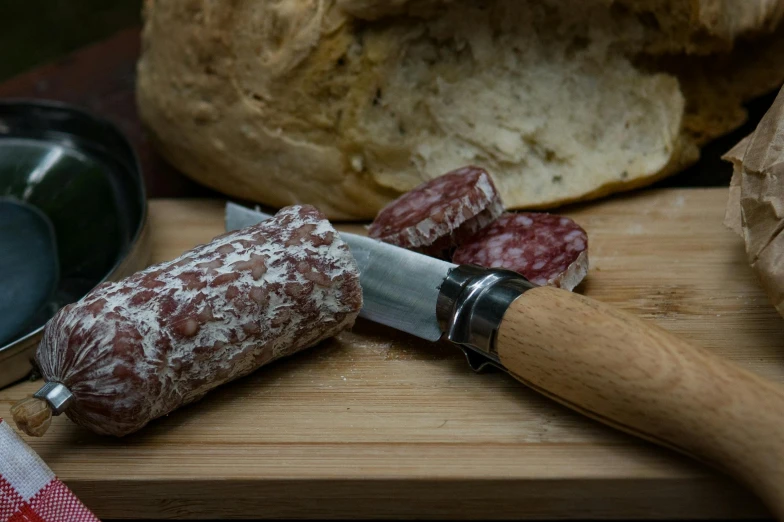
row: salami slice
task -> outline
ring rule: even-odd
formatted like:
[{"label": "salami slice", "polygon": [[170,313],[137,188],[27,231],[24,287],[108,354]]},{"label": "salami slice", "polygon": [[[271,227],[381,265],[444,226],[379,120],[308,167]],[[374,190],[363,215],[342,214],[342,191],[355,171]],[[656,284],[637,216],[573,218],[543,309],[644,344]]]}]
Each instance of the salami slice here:
[{"label": "salami slice", "polygon": [[[45,381],[64,384],[73,396],[66,413],[73,421],[97,433],[122,436],[142,428],[148,422],[196,400],[215,387],[245,375],[265,364],[307,348],[353,325],[362,304],[358,268],[347,246],[323,215],[311,206],[289,206],[265,222],[215,238],[211,243],[196,247],[175,260],[153,266],[120,282],[103,283],[78,302],[61,309],[47,325],[36,356]],[[32,407],[17,409],[19,424],[34,433],[36,426]]]},{"label": "salami slice", "polygon": [[559,287],[572,291],[588,272],[588,240],[586,232],[571,219],[546,213],[506,213],[484,230],[468,240],[456,250],[452,260],[458,264],[473,264],[490,268],[504,268],[518,272],[535,284]]},{"label": "salami slice", "polygon": [[368,235],[379,240],[439,257],[444,257],[450,249],[488,225],[504,212],[503,204],[490,176],[481,168],[469,166],[451,172],[425,183],[405,194],[382,209],[369,228]]}]

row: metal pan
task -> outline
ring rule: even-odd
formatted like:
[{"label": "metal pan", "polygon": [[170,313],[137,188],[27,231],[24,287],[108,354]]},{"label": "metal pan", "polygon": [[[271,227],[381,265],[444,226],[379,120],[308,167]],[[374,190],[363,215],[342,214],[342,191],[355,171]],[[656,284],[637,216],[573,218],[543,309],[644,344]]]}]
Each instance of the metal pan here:
[{"label": "metal pan", "polygon": [[38,209],[48,217],[54,228],[59,268],[59,279],[51,298],[31,317],[24,330],[0,349],[0,389],[27,376],[33,368],[33,358],[46,321],[61,307],[79,299],[101,282],[119,279],[147,266],[150,251],[147,230],[147,210],[144,186],[137,158],[131,146],[123,135],[113,124],[65,104],[47,101],[0,100],[0,197],[18,199]]}]

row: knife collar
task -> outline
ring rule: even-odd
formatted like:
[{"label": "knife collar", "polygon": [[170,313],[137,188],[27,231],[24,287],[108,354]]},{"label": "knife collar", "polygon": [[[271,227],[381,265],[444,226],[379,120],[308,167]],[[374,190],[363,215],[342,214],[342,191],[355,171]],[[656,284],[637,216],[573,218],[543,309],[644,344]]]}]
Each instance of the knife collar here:
[{"label": "knife collar", "polygon": [[489,269],[471,265],[461,265],[451,270],[442,284],[438,297],[436,315],[443,332],[450,341],[478,349],[492,359],[497,360],[495,338],[502,319],[510,304],[523,293],[536,286],[518,273],[501,269]]}]

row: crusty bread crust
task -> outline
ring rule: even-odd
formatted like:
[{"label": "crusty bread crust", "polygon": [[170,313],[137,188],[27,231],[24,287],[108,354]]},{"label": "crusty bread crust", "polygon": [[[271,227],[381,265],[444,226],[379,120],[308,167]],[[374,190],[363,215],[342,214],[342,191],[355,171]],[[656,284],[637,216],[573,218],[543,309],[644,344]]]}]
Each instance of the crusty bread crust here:
[{"label": "crusty bread crust", "polygon": [[[543,209],[643,186],[677,171],[699,158],[698,145],[739,125],[745,117],[741,102],[774,86],[784,78],[784,63],[776,58],[784,47],[784,30],[766,38],[755,33],[770,30],[780,19],[782,0],[693,0],[586,0],[578,3],[561,0],[494,0],[481,9],[470,0],[286,0],[279,2],[200,2],[193,0],[146,1],[144,47],[138,70],[137,96],[141,116],[161,153],[188,176],[230,195],[278,207],[298,203],[313,203],[333,219],[370,219],[388,202],[424,181],[469,163],[489,170],[508,208]],[[766,44],[742,43],[735,54],[700,56],[751,33]],[[691,56],[671,56],[662,41]],[[692,32],[678,30],[688,17]]]}]

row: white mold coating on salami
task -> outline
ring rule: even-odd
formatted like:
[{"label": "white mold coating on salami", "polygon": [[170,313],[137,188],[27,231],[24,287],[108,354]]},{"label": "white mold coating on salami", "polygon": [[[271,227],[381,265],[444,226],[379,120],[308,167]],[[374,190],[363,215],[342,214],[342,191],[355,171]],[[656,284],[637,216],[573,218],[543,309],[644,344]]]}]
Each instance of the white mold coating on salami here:
[{"label": "white mold coating on salami", "polygon": [[328,221],[313,206],[286,207],[269,221],[215,238],[211,243],[199,246],[172,261],[153,266],[122,281],[100,285],[80,301],[64,308],[47,324],[37,357],[44,379],[65,384],[76,398],[66,413],[73,421],[99,433],[122,436],[143,427],[147,422],[199,398],[214,387],[247,374],[266,363],[311,346],[353,325],[362,303],[358,269],[348,248]]},{"label": "white mold coating on salami", "polygon": [[368,235],[385,242],[435,255],[440,255],[493,222],[504,210],[500,196],[487,172],[480,168],[469,166],[448,173],[419,186],[391,203],[381,210],[369,228]]},{"label": "white mold coating on salami", "polygon": [[507,213],[498,218],[494,223],[468,240],[455,251],[452,261],[458,264],[474,264],[490,268],[504,268],[518,272],[536,285],[549,285],[571,290],[578,285],[588,273],[588,238],[586,232],[570,218],[544,213]]}]

